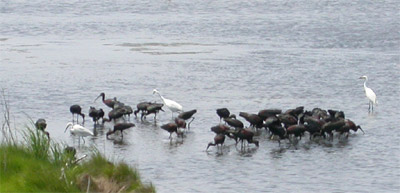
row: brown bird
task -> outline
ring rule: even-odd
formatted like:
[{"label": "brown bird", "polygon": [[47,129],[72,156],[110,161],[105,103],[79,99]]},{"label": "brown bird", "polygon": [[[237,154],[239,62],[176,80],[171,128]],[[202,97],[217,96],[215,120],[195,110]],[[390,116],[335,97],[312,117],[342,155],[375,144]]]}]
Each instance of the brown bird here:
[{"label": "brown bird", "polygon": [[131,123],[117,123],[119,124],[115,124],[112,131],[107,132],[106,135],[107,140],[109,138],[107,137],[111,134],[116,133],[114,132],[119,131],[121,132],[121,136],[123,139],[123,130],[126,130],[127,129],[135,126],[135,124]]}]

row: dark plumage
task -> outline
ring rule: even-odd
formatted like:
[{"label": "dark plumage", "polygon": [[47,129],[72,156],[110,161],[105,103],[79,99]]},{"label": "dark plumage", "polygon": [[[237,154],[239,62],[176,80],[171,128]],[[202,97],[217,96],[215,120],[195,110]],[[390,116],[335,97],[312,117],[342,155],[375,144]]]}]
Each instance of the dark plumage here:
[{"label": "dark plumage", "polygon": [[156,120],[156,116],[159,111],[165,111],[162,108],[164,104],[162,103],[152,103],[146,107],[146,111],[142,112],[141,120],[142,119],[144,119],[142,118],[148,116],[146,115],[154,114],[155,116],[154,115],[154,120]]},{"label": "dark plumage", "polygon": [[35,127],[39,130],[43,132],[47,135],[48,139],[49,137],[50,139],[49,132],[45,131],[45,130],[47,126],[46,120],[41,118],[42,119],[38,119],[35,123]]},{"label": "dark plumage", "polygon": [[136,118],[137,116],[137,112],[138,114],[141,110],[142,116],[147,110],[147,106],[148,106],[153,103],[150,102],[141,102],[137,104],[137,108],[134,112]]},{"label": "dark plumage", "polygon": [[96,108],[91,106],[89,110],[89,117],[92,117],[93,122],[97,123],[100,118],[104,119],[102,118],[104,118],[104,114],[105,114],[103,110],[100,108],[101,109],[96,109]]},{"label": "dark plumage", "polygon": [[101,93],[95,100],[95,102],[98,98],[102,97],[102,100],[105,105],[111,108],[114,108],[115,103],[117,102],[116,98],[112,99],[105,99],[105,93]]},{"label": "dark plumage", "polygon": [[110,121],[114,120],[114,122],[118,119],[122,117],[123,117],[124,113],[124,110],[119,108],[118,109],[114,109],[109,112],[108,115],[108,119],[104,118],[103,120],[103,124],[105,122],[112,122]]},{"label": "dark plumage", "polygon": [[206,152],[210,146],[217,146],[218,149],[218,145],[220,145],[222,149],[222,146],[225,140],[225,135],[223,134],[217,134],[214,138],[214,143],[210,142],[207,147]]},{"label": "dark plumage", "polygon": [[74,115],[77,114],[77,118],[76,122],[78,123],[78,117],[79,115],[82,116],[83,120],[82,124],[83,123],[85,122],[85,116],[82,112],[81,113],[82,109],[79,105],[75,104],[75,105],[70,106],[70,111],[72,114],[72,120],[74,124]]},{"label": "dark plumage", "polygon": [[172,133],[176,132],[175,133],[179,136],[178,131],[177,132],[178,125],[175,123],[168,123],[163,125],[162,124],[161,128],[169,132],[170,134],[169,138],[172,140]]},{"label": "dark plumage", "polygon": [[192,124],[190,123],[196,118],[192,116],[198,111],[195,109],[192,110],[180,113],[178,116],[178,118],[180,118],[186,121],[187,120],[191,118],[193,119],[190,121],[189,121],[188,125],[188,129],[190,129],[190,124]]},{"label": "dark plumage", "polygon": [[243,121],[242,123],[240,120],[237,120],[235,115],[231,115],[227,118],[224,118],[224,121],[229,125],[237,129],[241,128],[245,128],[244,127]]},{"label": "dark plumage", "polygon": [[119,123],[115,124],[112,131],[107,132],[106,137],[108,140],[108,136],[111,134],[116,133],[114,132],[119,131],[121,132],[121,136],[123,139],[123,130],[126,130],[127,129],[135,126],[135,124],[131,123]]},{"label": "dark plumage", "polygon": [[342,119],[332,122],[325,123],[322,127],[321,132],[325,138],[327,136],[324,134],[329,134],[330,136],[331,141],[333,138],[333,132],[334,130],[338,130],[339,129],[345,125],[345,123],[344,119]]},{"label": "dark plumage", "polygon": [[265,110],[261,110],[258,112],[258,116],[262,118],[264,120],[265,120],[270,117],[272,116],[276,116],[277,114],[281,114],[282,112],[282,110],[280,109],[263,109]]},{"label": "dark plumage", "polygon": [[217,109],[216,112],[217,114],[220,118],[220,123],[221,121],[221,120],[229,117],[230,115],[230,111],[226,108],[219,108],[221,109]]},{"label": "dark plumage", "polygon": [[253,143],[258,147],[259,146],[259,142],[258,141],[253,139],[254,135],[254,132],[248,129],[242,129],[238,130],[239,131],[233,133],[233,135],[237,138],[238,138],[241,143],[241,147],[243,147],[243,143],[245,139],[248,143],[248,144]]},{"label": "dark plumage", "polygon": [[261,128],[263,125],[263,119],[256,114],[252,114],[244,112],[240,112],[239,115],[240,116],[244,118],[246,118],[244,119],[250,123],[250,127],[252,127]]},{"label": "dark plumage", "polygon": [[289,139],[290,137],[290,135],[294,135],[296,137],[300,137],[300,141],[302,136],[306,130],[306,126],[301,124],[297,125],[292,125],[288,127],[286,131],[286,135],[287,135]]}]

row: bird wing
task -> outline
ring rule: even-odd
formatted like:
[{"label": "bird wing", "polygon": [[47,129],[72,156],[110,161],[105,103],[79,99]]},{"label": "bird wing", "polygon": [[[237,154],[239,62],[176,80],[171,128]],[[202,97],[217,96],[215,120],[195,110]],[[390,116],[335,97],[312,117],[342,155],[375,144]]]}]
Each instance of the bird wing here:
[{"label": "bird wing", "polygon": [[181,105],[176,102],[172,100],[166,99],[164,99],[164,101],[166,105],[167,106],[171,109],[178,111],[182,111],[182,109],[183,109]]},{"label": "bird wing", "polygon": [[74,129],[70,131],[77,135],[84,136],[94,135],[93,132],[86,128],[82,126],[78,125],[74,125],[73,128]]},{"label": "bird wing", "polygon": [[376,95],[372,89],[368,88],[365,89],[366,95],[373,103],[376,103]]}]

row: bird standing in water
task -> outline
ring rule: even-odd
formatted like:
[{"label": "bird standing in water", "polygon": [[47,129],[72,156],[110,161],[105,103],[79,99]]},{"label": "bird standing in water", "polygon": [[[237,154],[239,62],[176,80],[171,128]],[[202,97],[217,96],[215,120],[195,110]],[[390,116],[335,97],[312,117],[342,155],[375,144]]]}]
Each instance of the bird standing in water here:
[{"label": "bird standing in water", "polygon": [[366,96],[369,100],[369,109],[367,110],[372,111],[373,111],[373,107],[376,103],[377,105],[376,95],[374,91],[370,88],[366,86],[366,82],[368,81],[368,77],[364,75],[365,76],[362,76],[358,79],[364,79],[364,88]]}]

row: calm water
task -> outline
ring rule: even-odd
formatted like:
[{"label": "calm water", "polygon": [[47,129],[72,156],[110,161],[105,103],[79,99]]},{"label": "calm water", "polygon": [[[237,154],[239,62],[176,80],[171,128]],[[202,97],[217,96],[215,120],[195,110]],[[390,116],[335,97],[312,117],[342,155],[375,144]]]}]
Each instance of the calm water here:
[{"label": "calm water", "polygon": [[[171,121],[170,111],[159,114],[156,125],[149,116],[149,121],[132,120],[137,126],[125,132],[124,139],[106,140],[104,134],[112,125],[106,124],[96,137],[89,138],[79,149],[82,154],[91,146],[95,146],[115,161],[123,160],[138,168],[145,181],[154,183],[158,192],[393,192],[400,191],[400,140],[398,106],[400,83],[400,2],[395,0],[381,1],[224,1],[198,0],[108,1],[97,0],[79,1],[12,1],[2,0],[0,4],[0,87],[6,90],[16,122],[27,123],[27,113],[32,119],[45,118],[48,122],[48,130],[54,139],[78,147],[77,140],[63,131],[67,122],[71,120],[69,105],[80,104],[87,114],[90,105],[110,111],[101,101],[92,102],[100,92],[105,92],[107,98],[117,97],[121,101],[133,106],[142,101],[161,101],[151,92],[156,87],[165,97],[180,102],[186,110],[197,109],[198,113],[190,131],[183,140],[169,142],[168,133],[160,129],[160,125]],[[344,110],[346,116],[362,126],[366,133],[353,134],[346,140],[327,142],[310,142],[307,137],[294,148],[285,143],[280,147],[263,132],[257,137],[260,141],[260,148],[251,147],[243,152],[235,147],[233,141],[227,140],[222,154],[218,154],[215,148],[205,149],[214,136],[209,128],[219,123],[215,108],[228,107],[235,115],[242,111],[255,113],[264,108],[293,108],[301,105],[310,110],[315,107]],[[374,113],[368,113],[368,103],[363,91],[361,75],[369,75],[368,86],[376,91],[379,103]],[[85,125],[92,130],[93,126],[89,119]]]}]

